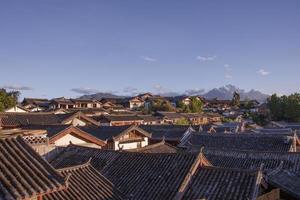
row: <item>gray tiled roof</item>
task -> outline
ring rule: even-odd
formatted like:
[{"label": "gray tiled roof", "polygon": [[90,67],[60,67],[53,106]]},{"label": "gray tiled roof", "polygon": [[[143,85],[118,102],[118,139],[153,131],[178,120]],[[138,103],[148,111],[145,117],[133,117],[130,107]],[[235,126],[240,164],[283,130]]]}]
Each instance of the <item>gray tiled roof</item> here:
[{"label": "gray tiled roof", "polygon": [[16,138],[0,139],[0,199],[28,199],[36,197],[41,194],[54,191],[63,189],[65,181],[63,177],[51,166],[44,160],[32,149],[23,141],[21,137]]}]

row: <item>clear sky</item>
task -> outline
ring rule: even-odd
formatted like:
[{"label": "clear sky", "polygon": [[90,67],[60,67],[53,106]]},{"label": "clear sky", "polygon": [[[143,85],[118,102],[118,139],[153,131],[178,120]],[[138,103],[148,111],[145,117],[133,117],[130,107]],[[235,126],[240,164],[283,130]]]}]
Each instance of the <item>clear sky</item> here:
[{"label": "clear sky", "polygon": [[24,96],[44,97],[51,98],[57,96],[75,97],[85,93],[100,91],[111,91],[120,94],[129,94],[142,91],[163,92],[180,92],[193,89],[210,89],[228,84],[232,84],[247,90],[254,88],[266,93],[274,93],[286,94],[300,91],[300,0],[265,0],[237,1],[196,0],[52,0],[0,1],[0,87],[21,89]]}]

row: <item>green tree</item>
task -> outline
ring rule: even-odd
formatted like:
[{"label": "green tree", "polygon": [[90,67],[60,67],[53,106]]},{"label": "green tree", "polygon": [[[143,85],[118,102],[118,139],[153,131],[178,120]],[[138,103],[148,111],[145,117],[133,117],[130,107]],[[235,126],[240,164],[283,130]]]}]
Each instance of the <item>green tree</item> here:
[{"label": "green tree", "polygon": [[10,108],[16,105],[17,103],[18,98],[20,93],[16,91],[10,92],[8,92],[4,89],[0,89],[0,112],[4,111],[5,109]]},{"label": "green tree", "polygon": [[283,112],[285,105],[284,107],[284,102],[286,102],[286,97],[279,97],[275,94],[272,95],[272,96],[268,98],[267,103],[267,105],[270,111],[271,115],[271,119],[276,121],[281,120],[282,120],[283,116]]},{"label": "green tree", "polygon": [[252,121],[261,126],[263,126],[267,125],[268,122],[267,117],[267,116],[260,114],[254,113],[252,113],[250,114]]},{"label": "green tree", "polygon": [[175,111],[175,109],[173,105],[168,101],[163,99],[156,99],[151,102],[150,110],[154,112],[159,111]]},{"label": "green tree", "polygon": [[191,102],[189,106],[191,112],[194,113],[198,113],[202,112],[203,106],[203,104],[201,100],[200,100],[196,97],[191,97]]},{"label": "green tree", "polygon": [[280,97],[275,94],[273,94],[269,99],[268,98],[267,105],[270,111],[271,119],[275,121],[279,121],[281,120],[299,122],[300,120],[300,96],[299,92],[288,96],[284,96],[286,95]]},{"label": "green tree", "polygon": [[235,91],[233,94],[232,103],[233,106],[238,107],[240,106],[240,94],[239,93]]},{"label": "green tree", "polygon": [[203,108],[203,104],[201,100],[200,100],[196,97],[190,97],[191,101],[189,105],[184,104],[182,101],[177,102],[177,106],[179,107],[181,112],[190,113],[201,113]]}]

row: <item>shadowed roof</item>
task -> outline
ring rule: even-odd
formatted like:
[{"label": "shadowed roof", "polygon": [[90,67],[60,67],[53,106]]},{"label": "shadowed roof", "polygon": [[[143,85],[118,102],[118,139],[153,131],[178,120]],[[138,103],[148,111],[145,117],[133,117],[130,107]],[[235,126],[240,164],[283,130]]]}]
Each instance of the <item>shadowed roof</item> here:
[{"label": "shadowed roof", "polygon": [[217,133],[213,134],[203,133],[193,133],[185,144],[185,146],[194,149],[199,149],[203,146],[207,148],[210,148],[226,150],[236,150],[259,151],[283,151],[281,152],[295,151],[294,143],[295,138],[297,140],[293,134],[258,134],[252,133],[230,134],[225,134]]},{"label": "shadowed roof", "polygon": [[67,188],[64,190],[45,195],[42,199],[49,200],[57,200],[76,199],[80,198],[82,200],[109,200],[107,199],[115,200],[119,200],[124,199],[120,191],[108,180],[102,175],[94,168],[88,163],[81,165],[69,168],[60,169],[59,171],[63,176],[67,178]]},{"label": "shadowed roof", "polygon": [[136,126],[132,126],[132,125],[130,126],[109,126],[91,127],[77,127],[80,129],[102,140],[112,140],[127,132],[129,132],[132,130],[136,130],[140,132],[142,134],[148,137],[151,137],[151,135],[142,129]]},{"label": "shadowed roof", "polygon": [[226,168],[252,169],[258,168],[262,164],[264,164],[264,170],[274,170],[282,164],[284,169],[298,173],[300,173],[300,152],[274,152],[252,151],[232,151],[228,150],[212,149],[204,148],[204,154],[207,160],[214,166]]},{"label": "shadowed roof", "polygon": [[32,198],[42,194],[51,192],[63,189],[65,181],[63,177],[50,165],[44,160],[30,147],[23,141],[21,137],[16,138],[0,139],[0,199],[17,199]]},{"label": "shadowed roof", "polygon": [[131,152],[148,153],[176,153],[180,150],[179,149],[172,145],[165,142],[166,141],[161,141],[161,142],[143,147],[135,149],[130,149],[125,151]]},{"label": "shadowed roof", "polygon": [[[164,138],[167,140],[181,141],[180,140],[188,129],[188,128],[192,126],[182,125],[139,125],[140,128],[146,131],[152,135],[152,139],[161,140]],[[195,126],[194,128],[196,128]]]},{"label": "shadowed roof", "polygon": [[189,184],[183,197],[183,199],[205,199],[216,200],[220,199],[225,200],[237,200],[256,199],[258,195],[258,189],[260,182],[257,170],[249,170],[227,169],[219,168],[207,166],[208,167],[202,166],[204,167],[199,167],[193,176]]}]

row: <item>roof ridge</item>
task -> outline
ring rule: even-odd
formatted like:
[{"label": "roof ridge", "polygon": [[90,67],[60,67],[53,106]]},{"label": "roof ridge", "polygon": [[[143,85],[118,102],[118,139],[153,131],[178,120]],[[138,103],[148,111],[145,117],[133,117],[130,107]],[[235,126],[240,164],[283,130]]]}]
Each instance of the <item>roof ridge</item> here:
[{"label": "roof ridge", "polygon": [[[137,148],[132,151],[128,151],[131,152],[138,152],[141,150],[145,150],[150,149],[157,147],[161,145],[165,145],[167,146],[175,149],[178,150],[178,148],[166,142],[164,141],[166,140],[163,140],[159,142],[154,144],[148,145],[143,147]],[[139,152],[141,153],[142,153],[144,152]]]},{"label": "roof ridge", "polygon": [[254,169],[248,169],[234,168],[230,168],[215,166],[201,166],[202,168],[211,169],[223,171],[233,171],[244,172],[248,172],[250,174],[258,171],[259,169],[260,168],[256,169],[258,168]]},{"label": "roof ridge", "polygon": [[90,157],[88,161],[82,164],[76,165],[69,167],[67,167],[58,169],[56,170],[60,172],[64,171],[67,171],[76,170],[89,167],[89,166],[93,166],[91,164],[92,157]]},{"label": "roof ridge", "polygon": [[199,166],[201,166],[201,162],[203,157],[203,154],[202,149],[198,154],[190,168],[180,185],[180,186],[174,198],[176,200],[181,200],[183,198],[184,194],[188,187],[191,181]]},{"label": "roof ridge", "polygon": [[[210,148],[212,147],[208,148],[206,146],[206,149],[213,151],[218,151],[224,153],[222,152],[227,153],[231,152],[238,153],[244,153],[248,154],[257,153],[268,153],[272,154],[279,153],[282,155],[283,154],[289,154],[287,155],[296,154],[300,154],[299,150],[298,152],[293,152],[289,151],[285,152],[277,151],[258,151],[252,150],[254,151],[250,150],[252,151],[246,150],[242,150],[238,149],[236,150],[226,149]],[[199,145],[193,145],[196,146],[201,146]]]}]

